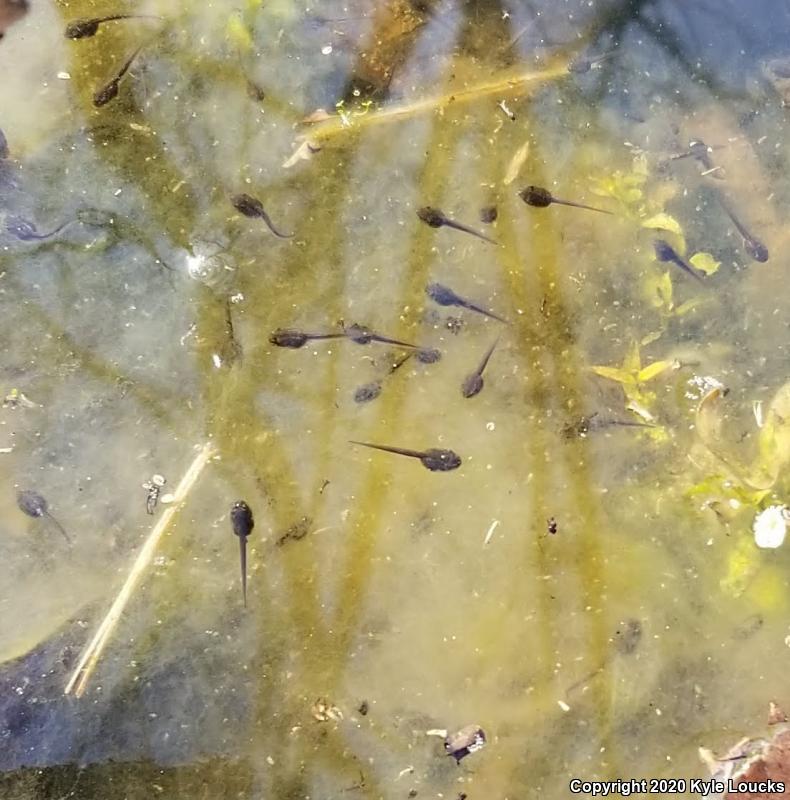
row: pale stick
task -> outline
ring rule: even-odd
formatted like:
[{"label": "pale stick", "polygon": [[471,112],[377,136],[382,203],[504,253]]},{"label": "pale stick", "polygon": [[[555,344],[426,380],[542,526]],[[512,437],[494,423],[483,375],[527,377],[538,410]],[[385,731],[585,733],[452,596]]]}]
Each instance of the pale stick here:
[{"label": "pale stick", "polygon": [[64,694],[68,695],[73,692],[76,697],[81,697],[84,693],[88,682],[98,663],[99,659],[138,583],[154,557],[159,541],[173,519],[182,507],[184,501],[213,454],[213,447],[208,443],[203,445],[177,487],[173,503],[167,507],[146,540],[137,557],[124,584],[108,612],[82,656],[64,690]]}]

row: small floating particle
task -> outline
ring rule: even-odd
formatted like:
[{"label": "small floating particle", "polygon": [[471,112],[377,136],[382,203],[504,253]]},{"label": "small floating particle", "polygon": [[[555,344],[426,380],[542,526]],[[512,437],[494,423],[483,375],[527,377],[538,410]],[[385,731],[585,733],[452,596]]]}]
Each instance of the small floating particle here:
[{"label": "small floating particle", "polygon": [[231,295],[229,299],[232,304],[237,304],[243,301],[244,297],[243,293],[239,292],[238,293]]},{"label": "small floating particle", "polygon": [[444,739],[447,738],[448,732],[446,729],[430,729],[426,732],[426,736],[437,736]]},{"label": "small floating particle", "polygon": [[558,705],[563,712],[566,712],[570,711],[570,707],[567,703],[562,700],[557,700]]},{"label": "small floating particle", "polygon": [[212,361],[212,362],[215,368],[219,369],[222,365],[222,361],[221,357],[217,354],[215,353],[211,355]]},{"label": "small floating particle", "polygon": [[332,45],[326,45],[322,48],[321,53],[324,55],[330,55],[333,51]]},{"label": "small floating particle", "polygon": [[61,71],[57,73],[57,78],[61,80],[70,80],[71,76],[69,72],[63,71]]},{"label": "small floating particle", "polygon": [[500,523],[499,520],[494,520],[490,526],[485,537],[484,542],[484,546],[488,544],[490,541],[496,528],[498,527]]}]

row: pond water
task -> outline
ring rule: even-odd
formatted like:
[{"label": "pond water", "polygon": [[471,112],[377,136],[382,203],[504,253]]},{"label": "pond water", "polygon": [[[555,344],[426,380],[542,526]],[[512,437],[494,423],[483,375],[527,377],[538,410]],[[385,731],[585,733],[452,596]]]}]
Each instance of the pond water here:
[{"label": "pond water", "polygon": [[[790,602],[787,551],[757,549],[751,527],[758,511],[790,502],[790,374],[787,236],[789,13],[779,2],[684,4],[663,0],[348,2],[145,3],[123,8],[104,2],[38,0],[0,41],[0,124],[9,150],[0,163],[0,388],[5,401],[0,411],[0,782],[4,797],[486,798],[567,797],[570,778],[701,777],[700,746],[720,752],[764,727],[769,700],[790,706],[786,682]],[[243,498],[256,522],[247,544],[247,608],[229,511]],[[352,440],[411,450],[450,449],[462,459],[457,470],[431,470],[427,461],[352,444]],[[456,764],[442,738],[472,724],[484,729],[487,745]],[[527,204],[520,195],[529,185],[606,212]],[[104,22],[91,37],[66,39],[67,22],[125,13],[153,17]],[[277,328],[332,335],[289,348],[271,341]],[[83,659],[119,593],[124,601],[95,658]],[[460,389],[495,341],[480,393],[466,398]],[[45,497],[47,515],[23,514],[16,494],[29,489]],[[425,205],[495,242],[418,218]],[[433,282],[451,288],[468,307],[440,305],[425,290]],[[367,340],[369,333],[442,353],[434,364],[413,348]],[[242,193],[259,200],[279,238],[251,205],[231,201]]]}]

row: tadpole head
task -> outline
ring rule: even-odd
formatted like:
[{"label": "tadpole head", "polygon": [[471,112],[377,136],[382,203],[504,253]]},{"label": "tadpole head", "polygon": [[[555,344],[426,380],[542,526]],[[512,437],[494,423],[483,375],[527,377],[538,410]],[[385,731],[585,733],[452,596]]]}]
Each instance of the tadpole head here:
[{"label": "tadpole head", "polygon": [[119,82],[117,78],[115,78],[106,85],[97,91],[94,95],[93,102],[95,107],[101,107],[107,104],[117,97],[119,90]]},{"label": "tadpole head", "polygon": [[431,364],[439,362],[442,356],[441,351],[435,348],[425,348],[417,351],[416,356],[417,360],[424,364]]},{"label": "tadpole head", "polygon": [[519,197],[527,204],[534,207],[547,207],[552,203],[553,199],[551,194],[547,189],[540,187],[531,185],[526,187],[519,192]]},{"label": "tadpole head", "polygon": [[280,328],[271,333],[269,337],[269,342],[275,346],[294,349],[298,349],[305,345],[309,338],[308,335],[302,332],[290,329],[282,329]]},{"label": "tadpole head", "polygon": [[233,533],[240,537],[246,537],[250,535],[254,527],[254,519],[251,509],[245,501],[241,500],[235,502],[231,509],[230,516]]},{"label": "tadpole head", "polygon": [[450,471],[456,469],[462,465],[462,459],[454,451],[442,449],[430,449],[425,452],[420,459],[423,465],[428,469],[432,471]]},{"label": "tadpole head", "polygon": [[581,74],[589,72],[592,68],[592,61],[588,58],[584,56],[579,56],[568,63],[567,68],[570,73]]},{"label": "tadpole head", "polygon": [[439,210],[429,206],[426,206],[418,209],[416,213],[419,219],[431,227],[438,228],[444,224],[445,220],[444,214]]},{"label": "tadpole head", "polygon": [[373,341],[374,336],[371,331],[356,323],[352,324],[352,325],[344,327],[344,334],[355,343],[363,345],[367,345]]},{"label": "tadpole head", "polygon": [[264,211],[261,201],[245,193],[234,195],[230,198],[231,205],[241,214],[249,218],[258,218],[262,216]]},{"label": "tadpole head", "polygon": [[671,246],[664,240],[658,239],[654,241],[654,250],[657,259],[662,262],[669,262],[674,261],[679,258],[677,254]]},{"label": "tadpole head", "polygon": [[48,504],[44,497],[34,490],[19,490],[16,497],[18,507],[22,512],[31,517],[40,517],[46,515],[48,508]]},{"label": "tadpole head", "polygon": [[78,19],[67,24],[65,31],[65,37],[69,39],[77,39],[91,37],[98,32],[100,21],[96,19]]},{"label": "tadpole head", "polygon": [[377,398],[380,394],[382,390],[382,383],[377,381],[365,384],[356,388],[354,395],[354,401],[359,404],[369,402]]},{"label": "tadpole head", "polygon": [[438,283],[431,283],[426,288],[426,295],[439,305],[446,306],[455,305],[458,301],[458,297],[450,288]]},{"label": "tadpole head", "polygon": [[485,224],[490,224],[497,220],[498,214],[498,210],[496,205],[491,205],[482,208],[480,211],[480,220]]},{"label": "tadpole head", "polygon": [[464,381],[461,389],[463,397],[468,399],[474,397],[482,390],[484,383],[482,375],[475,373],[468,376]]},{"label": "tadpole head", "polygon": [[766,246],[758,240],[749,238],[744,240],[744,246],[747,253],[752,259],[758,262],[763,263],[767,262],[769,258],[769,252]]}]

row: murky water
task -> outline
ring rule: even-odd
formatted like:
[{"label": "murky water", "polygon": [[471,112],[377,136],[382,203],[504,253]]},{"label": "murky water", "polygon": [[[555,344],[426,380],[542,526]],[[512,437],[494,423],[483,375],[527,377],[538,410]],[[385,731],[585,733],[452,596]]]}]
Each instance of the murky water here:
[{"label": "murky water", "polygon": [[[0,122],[10,153],[0,164],[1,478],[0,768],[6,798],[105,797],[109,778],[121,797],[267,797],[566,797],[570,780],[704,775],[697,747],[721,751],[764,726],[768,700],[787,702],[788,562],[785,550],[757,550],[750,528],[758,510],[788,501],[788,303],[785,217],[790,201],[782,61],[790,20],[778,3],[711,8],[666,2],[512,4],[493,2],[249,2],[240,5],[149,2],[133,9],[160,19],[107,21],[93,38],[66,40],[66,22],[120,12],[104,2],[36,3],[0,42]],[[88,646],[174,491],[178,506],[98,659],[76,693],[63,693]],[[333,334],[355,323],[394,339],[442,351],[439,363],[425,364],[403,347],[339,337],[281,349],[268,338],[278,328]],[[248,609],[242,607],[239,552],[228,514],[239,498],[251,505],[256,523],[248,544]],[[416,450],[451,449],[463,458],[457,471],[428,471],[419,460],[352,445],[350,439]],[[483,727],[488,745],[456,765],[436,733],[471,725]],[[17,490],[35,489],[74,542],[71,548],[49,517],[25,516],[15,505]],[[529,184],[612,214],[561,206],[530,207],[518,195]],[[424,289],[435,281],[505,321],[431,301]],[[260,200],[283,240],[230,204],[242,192]],[[719,193],[771,257],[755,262],[718,199]],[[422,223],[415,212],[425,205],[497,241]],[[479,396],[464,398],[460,386],[498,338]],[[113,101],[96,108],[92,99],[142,44]],[[665,239],[702,279],[655,257],[655,239]],[[183,498],[175,489],[202,447],[212,455]],[[147,484],[156,473],[166,479],[153,515],[146,514]],[[699,409],[714,378],[730,392]],[[380,382],[370,402],[354,400],[358,387]],[[481,209],[493,205],[497,221],[481,222]]]}]

